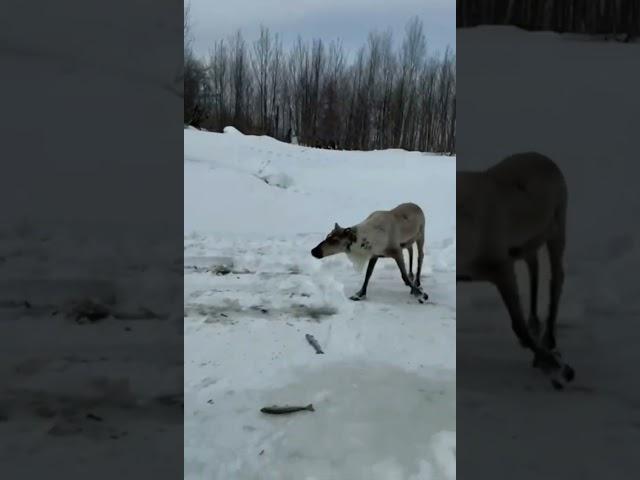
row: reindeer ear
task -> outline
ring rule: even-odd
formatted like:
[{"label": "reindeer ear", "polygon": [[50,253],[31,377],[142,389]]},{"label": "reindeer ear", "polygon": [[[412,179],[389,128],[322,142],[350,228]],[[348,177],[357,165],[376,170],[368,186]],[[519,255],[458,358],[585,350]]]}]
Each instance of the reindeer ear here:
[{"label": "reindeer ear", "polygon": [[346,228],[344,231],[344,232],[351,241],[356,241],[357,237],[355,232],[350,228]]},{"label": "reindeer ear", "polygon": [[340,227],[338,223],[336,222],[334,226],[335,231],[336,230],[340,229]]}]

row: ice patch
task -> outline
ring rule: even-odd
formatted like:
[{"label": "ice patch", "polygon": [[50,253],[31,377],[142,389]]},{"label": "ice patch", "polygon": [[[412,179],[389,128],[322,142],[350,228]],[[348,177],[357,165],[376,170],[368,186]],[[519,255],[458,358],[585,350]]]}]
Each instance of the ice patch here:
[{"label": "ice patch", "polygon": [[395,368],[382,365],[355,365],[336,364],[302,373],[299,380],[279,389],[259,394],[256,405],[291,403],[307,404],[313,399],[315,412],[303,412],[294,417],[279,417],[257,416],[254,423],[257,430],[246,438],[245,448],[257,452],[242,461],[238,461],[238,452],[212,450],[221,468],[213,478],[239,478],[261,480],[316,478],[323,479],[343,478],[353,480],[398,480],[438,478],[451,478],[451,471],[455,476],[455,455],[451,467],[451,431],[455,426],[455,379],[429,379]]}]

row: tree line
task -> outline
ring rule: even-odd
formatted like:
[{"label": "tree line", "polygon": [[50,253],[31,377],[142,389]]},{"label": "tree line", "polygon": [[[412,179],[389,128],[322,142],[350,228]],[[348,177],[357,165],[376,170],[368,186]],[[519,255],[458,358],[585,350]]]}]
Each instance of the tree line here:
[{"label": "tree line", "polygon": [[307,43],[300,38],[286,51],[280,37],[263,26],[255,42],[247,42],[239,31],[229,39],[222,39],[213,44],[207,59],[197,58],[192,51],[188,25],[185,20],[184,111],[185,124],[220,132],[225,126],[234,126],[245,134],[268,135],[279,139],[317,147],[366,150],[392,148],[423,151],[455,153],[455,112],[456,90],[455,56],[448,47],[442,55],[430,55],[422,22],[416,17],[407,24],[404,36],[399,46],[395,49],[391,32],[371,32],[366,42],[354,55],[349,55],[338,40],[327,44],[319,38]]},{"label": "tree line", "polygon": [[549,30],[563,33],[567,32],[597,35],[609,35],[627,42],[637,37],[640,30],[640,0],[457,0],[457,25],[462,28],[484,24],[497,24],[512,25],[531,30]]}]

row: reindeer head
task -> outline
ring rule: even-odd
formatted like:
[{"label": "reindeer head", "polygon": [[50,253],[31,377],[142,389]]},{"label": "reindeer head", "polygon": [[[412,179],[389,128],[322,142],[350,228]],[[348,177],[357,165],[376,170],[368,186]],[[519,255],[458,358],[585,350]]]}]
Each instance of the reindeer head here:
[{"label": "reindeer head", "polygon": [[356,232],[351,228],[342,228],[336,222],[333,230],[328,234],[326,238],[313,249],[311,251],[312,256],[319,259],[325,257],[341,253],[349,252],[352,243],[356,241]]}]

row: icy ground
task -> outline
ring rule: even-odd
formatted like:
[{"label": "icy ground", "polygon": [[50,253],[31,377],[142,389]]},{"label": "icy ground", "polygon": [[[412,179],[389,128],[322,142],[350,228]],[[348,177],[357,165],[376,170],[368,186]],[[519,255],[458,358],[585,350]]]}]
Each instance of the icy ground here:
[{"label": "icy ground", "polygon": [[[638,96],[630,94],[640,83],[640,45],[597,41],[576,36],[563,36],[547,32],[529,33],[506,27],[485,27],[458,30],[458,169],[482,169],[515,152],[537,150],[555,159],[566,175],[569,193],[566,275],[558,322],[558,344],[566,361],[576,369],[576,381],[561,395],[551,389],[538,371],[530,369],[530,357],[518,345],[510,329],[508,316],[494,288],[486,285],[461,284],[458,290],[457,371],[458,404],[457,415],[462,441],[458,458],[459,475],[501,479],[507,471],[510,478],[527,479],[554,478],[633,478],[640,467],[637,447],[640,442],[640,391],[637,374],[640,333],[640,303],[637,274],[640,265],[638,173]],[[540,319],[546,318],[549,270],[545,253],[541,262]],[[524,298],[528,303],[526,280],[522,279]]]},{"label": "icy ground", "polygon": [[[420,480],[455,478],[456,421],[455,356],[455,158],[400,151],[350,152],[320,150],[284,144],[267,137],[249,137],[229,128],[222,134],[185,130],[185,479],[314,479]],[[344,255],[316,261],[309,253],[335,223],[345,226],[356,224],[375,209],[388,209],[408,200],[420,204],[427,214],[427,254],[422,280],[431,302],[422,306],[409,295],[392,260],[380,260],[371,280],[367,301],[353,302],[347,298],[360,287],[364,275],[355,271]],[[269,417],[259,410],[268,405],[303,405],[313,404],[316,411]],[[304,338],[307,332],[315,337],[326,354],[318,356]]]}]

